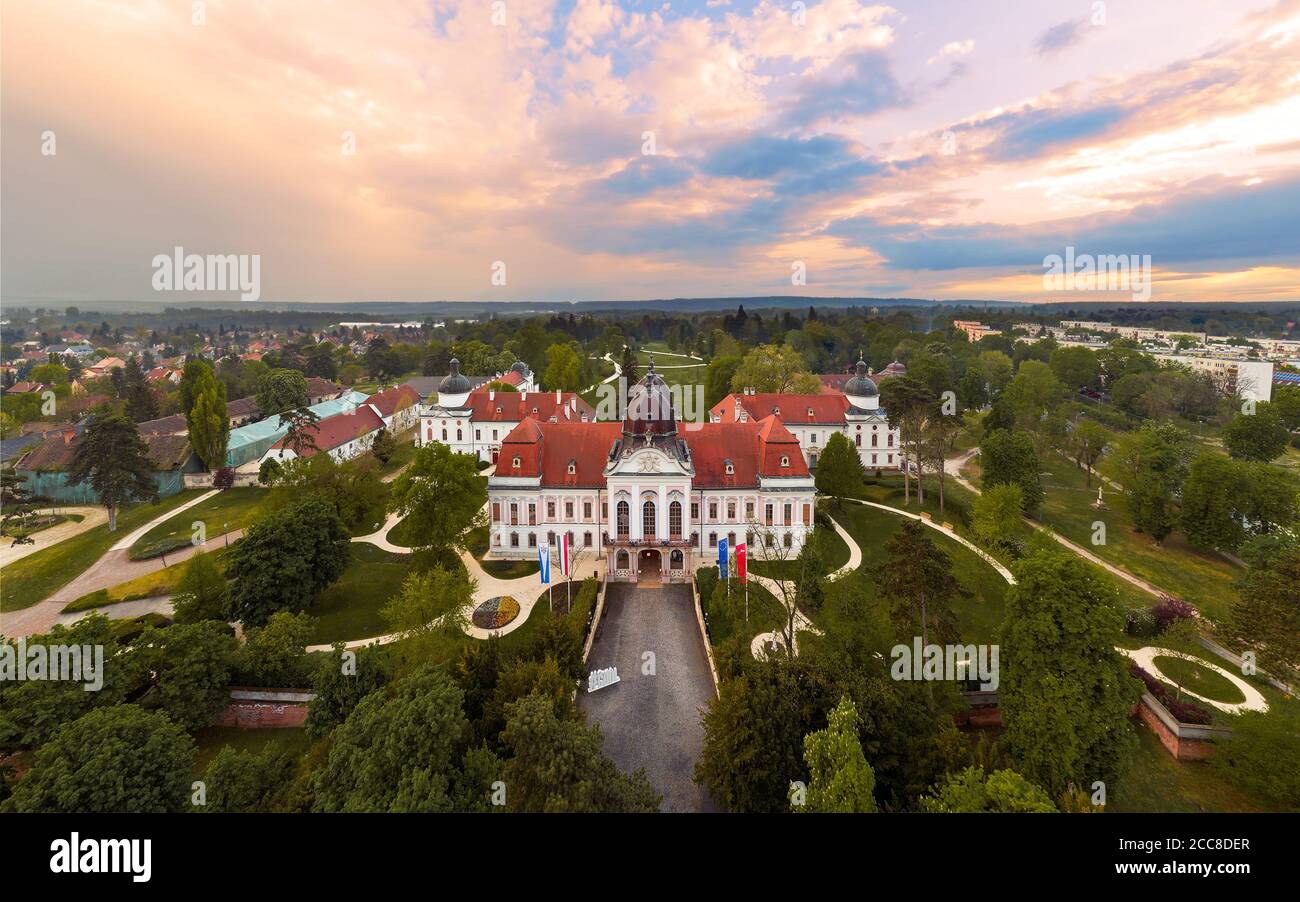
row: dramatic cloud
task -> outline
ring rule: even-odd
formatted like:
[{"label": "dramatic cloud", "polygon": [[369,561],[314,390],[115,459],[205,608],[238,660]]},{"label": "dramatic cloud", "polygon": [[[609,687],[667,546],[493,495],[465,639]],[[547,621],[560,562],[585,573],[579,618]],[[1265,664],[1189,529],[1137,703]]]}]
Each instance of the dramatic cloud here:
[{"label": "dramatic cloud", "polygon": [[[0,116],[4,301],[75,302],[100,298],[152,299],[151,258],[180,244],[197,253],[261,253],[264,298],[289,300],[622,298],[788,291],[791,262],[807,266],[807,295],[880,292],[931,297],[1034,297],[1040,259],[1069,243],[1101,253],[1151,253],[1158,269],[1156,298],[1260,298],[1300,285],[1295,210],[1300,209],[1300,0],[1243,0],[1186,14],[1182,0],[1116,5],[1103,25],[1077,0],[1042,0],[974,16],[851,0],[814,0],[801,10],[779,0],[661,5],[627,0],[512,0],[503,8],[460,0],[375,0],[369,4],[239,0],[208,4],[206,24],[194,24],[189,4],[91,0],[6,4],[0,51],[5,100]],[[494,261],[508,264],[507,285],[490,281]],[[1087,53],[1061,52],[1087,40]]]}]

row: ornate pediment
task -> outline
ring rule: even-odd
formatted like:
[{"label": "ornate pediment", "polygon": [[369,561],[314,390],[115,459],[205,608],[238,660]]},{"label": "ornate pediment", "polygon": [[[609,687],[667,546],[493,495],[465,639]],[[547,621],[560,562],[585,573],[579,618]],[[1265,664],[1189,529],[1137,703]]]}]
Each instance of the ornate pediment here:
[{"label": "ornate pediment", "polygon": [[606,470],[606,476],[625,475],[654,475],[658,474],[671,476],[690,475],[691,471],[688,466],[656,447],[634,449],[630,454],[615,459]]}]

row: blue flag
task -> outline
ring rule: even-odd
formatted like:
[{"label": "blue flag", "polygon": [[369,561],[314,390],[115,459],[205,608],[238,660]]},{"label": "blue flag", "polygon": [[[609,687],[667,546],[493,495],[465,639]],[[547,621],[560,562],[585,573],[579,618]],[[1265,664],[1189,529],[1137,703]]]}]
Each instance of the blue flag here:
[{"label": "blue flag", "polygon": [[550,555],[548,546],[539,546],[538,550],[541,579],[541,583],[545,585],[550,583]]},{"label": "blue flag", "polygon": [[726,579],[728,575],[728,541],[726,538],[718,539],[718,559],[719,575],[721,579]]}]

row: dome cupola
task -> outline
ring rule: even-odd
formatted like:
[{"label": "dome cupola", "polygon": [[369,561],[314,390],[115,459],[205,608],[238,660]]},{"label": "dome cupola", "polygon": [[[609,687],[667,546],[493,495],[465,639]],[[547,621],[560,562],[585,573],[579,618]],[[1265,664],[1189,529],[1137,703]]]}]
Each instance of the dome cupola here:
[{"label": "dome cupola", "polygon": [[641,437],[648,443],[659,437],[672,437],[677,435],[676,412],[670,388],[657,372],[651,356],[644,376],[629,392],[623,428],[624,439],[632,440]]},{"label": "dome cupola", "polygon": [[460,373],[460,363],[457,358],[453,358],[450,362],[451,373],[440,382],[438,392],[440,405],[446,407],[453,407],[463,405],[472,389],[469,379]]},{"label": "dome cupola", "polygon": [[861,354],[855,368],[855,375],[846,382],[844,388],[844,393],[850,404],[859,409],[868,410],[877,408],[879,404],[879,390],[875,383],[870,377],[866,363]]}]

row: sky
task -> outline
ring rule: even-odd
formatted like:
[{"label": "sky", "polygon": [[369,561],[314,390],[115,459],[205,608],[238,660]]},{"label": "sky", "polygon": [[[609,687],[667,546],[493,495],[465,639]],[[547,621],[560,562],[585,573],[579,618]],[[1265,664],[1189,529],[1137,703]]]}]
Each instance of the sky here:
[{"label": "sky", "polygon": [[157,290],[157,255],[257,255],[261,301],[598,300],[761,295],[1128,301],[1136,292],[1045,283],[1044,262],[1053,254],[1150,256],[1150,301],[1258,301],[1300,299],[1300,0],[922,0],[896,3],[602,0],[6,0],[0,13],[0,294],[5,304],[139,299],[178,303],[238,297],[237,291]]}]

